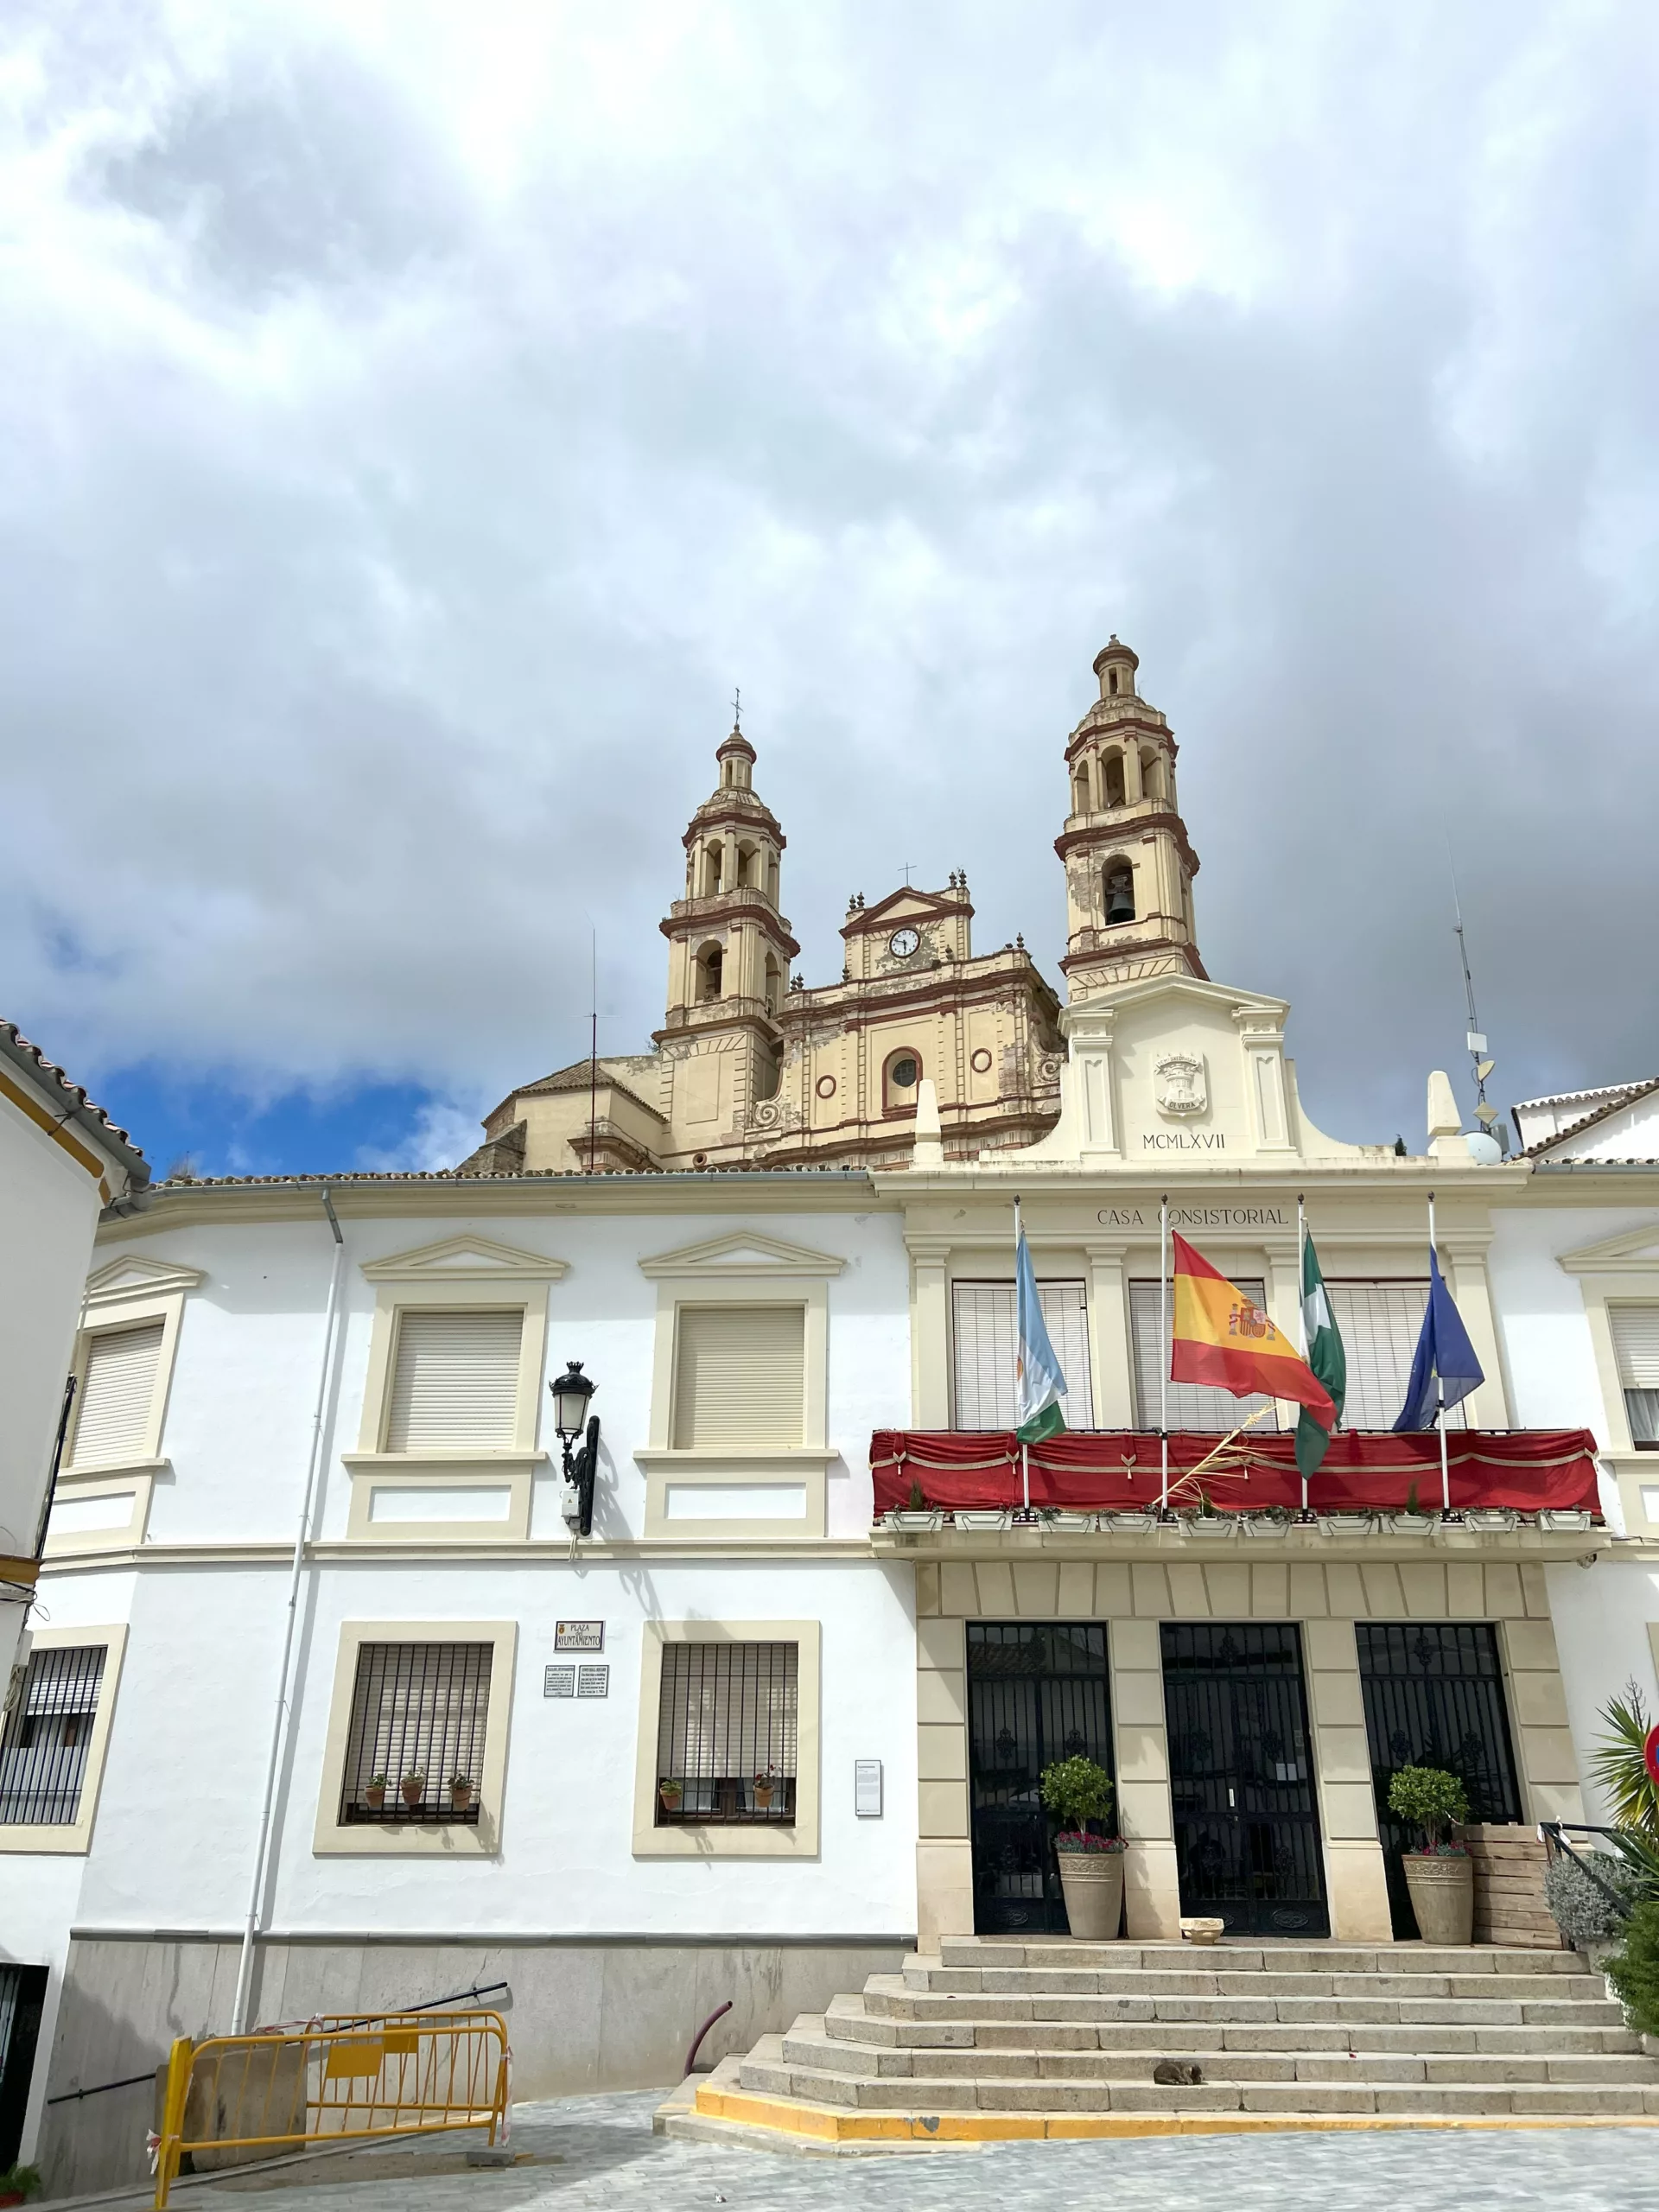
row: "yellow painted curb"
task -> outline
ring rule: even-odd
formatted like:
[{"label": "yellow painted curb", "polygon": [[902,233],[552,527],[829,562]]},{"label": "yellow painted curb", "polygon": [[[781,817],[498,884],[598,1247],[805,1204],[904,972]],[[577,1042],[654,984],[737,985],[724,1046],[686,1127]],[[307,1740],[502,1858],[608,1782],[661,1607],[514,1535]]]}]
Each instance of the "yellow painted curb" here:
[{"label": "yellow painted curb", "polygon": [[1596,2116],[1388,2114],[1286,2114],[1213,2112],[1033,2114],[959,2111],[927,2115],[854,2111],[702,2086],[696,2094],[696,2110],[703,2116],[828,2143],[897,2141],[938,2144],[1042,2139],[1058,2140],[1129,2139],[1246,2133],[1515,2130],[1659,2126],[1659,2114]]}]

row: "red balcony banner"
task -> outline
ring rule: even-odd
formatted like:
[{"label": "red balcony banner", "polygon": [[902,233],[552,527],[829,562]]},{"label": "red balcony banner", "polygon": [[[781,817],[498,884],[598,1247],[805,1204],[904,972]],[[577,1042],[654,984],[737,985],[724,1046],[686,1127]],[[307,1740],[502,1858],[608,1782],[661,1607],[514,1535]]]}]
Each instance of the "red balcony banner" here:
[{"label": "red balcony banner", "polygon": [[[1447,1431],[1451,1503],[1454,1510],[1497,1506],[1528,1512],[1567,1507],[1599,1511],[1594,1439],[1587,1430]],[[871,1456],[877,1515],[910,1505],[913,1484],[931,1508],[1018,1506],[1021,1498],[1020,1449],[1012,1432],[931,1432],[880,1430],[872,1436]],[[1033,1507],[1128,1510],[1157,1505],[1160,1490],[1160,1439],[1145,1432],[1067,1432],[1029,1448],[1030,1495]],[[1438,1510],[1441,1497],[1440,1446],[1436,1433],[1348,1431],[1334,1434],[1324,1463],[1307,1487],[1313,1510],[1406,1510],[1414,1484],[1424,1511]],[[1200,1488],[1219,1512],[1301,1505],[1293,1432],[1263,1434],[1247,1431],[1227,1445],[1219,1459],[1199,1470],[1223,1440],[1209,1433],[1174,1432],[1169,1437],[1171,1503],[1178,1510],[1197,1510]]]}]

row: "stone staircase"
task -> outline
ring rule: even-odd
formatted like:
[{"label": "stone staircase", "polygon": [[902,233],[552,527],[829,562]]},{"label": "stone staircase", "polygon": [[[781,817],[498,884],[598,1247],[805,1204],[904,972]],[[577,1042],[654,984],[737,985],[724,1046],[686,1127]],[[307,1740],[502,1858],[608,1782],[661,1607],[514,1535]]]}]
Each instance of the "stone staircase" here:
[{"label": "stone staircase", "polygon": [[[1575,1953],[1526,1949],[1227,1942],[1217,1946],[960,1937],[842,1998],[686,2088],[660,2116],[665,2132],[820,2148],[895,2148],[955,2141],[1271,2129],[1659,2123],[1659,2062],[1645,2055],[1599,1976]],[[1164,2062],[1197,2065],[1202,2079],[1189,2086],[1154,2078]]]}]

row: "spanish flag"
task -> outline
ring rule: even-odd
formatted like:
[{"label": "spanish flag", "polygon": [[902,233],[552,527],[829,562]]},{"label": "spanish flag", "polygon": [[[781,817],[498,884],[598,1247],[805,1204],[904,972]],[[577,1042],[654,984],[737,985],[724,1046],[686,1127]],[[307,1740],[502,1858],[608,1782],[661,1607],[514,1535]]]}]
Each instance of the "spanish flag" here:
[{"label": "spanish flag", "polygon": [[1179,1234],[1173,1233],[1173,1310],[1171,1349],[1171,1379],[1216,1386],[1240,1397],[1259,1393],[1301,1404],[1326,1431],[1335,1427],[1336,1411],[1329,1393],[1264,1313],[1224,1276]]}]

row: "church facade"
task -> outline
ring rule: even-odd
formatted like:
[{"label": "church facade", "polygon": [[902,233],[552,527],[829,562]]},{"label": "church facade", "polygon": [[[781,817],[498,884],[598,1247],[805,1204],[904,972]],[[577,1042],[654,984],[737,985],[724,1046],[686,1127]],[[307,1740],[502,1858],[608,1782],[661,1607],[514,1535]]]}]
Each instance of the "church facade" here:
[{"label": "church facade", "polygon": [[[966,874],[954,871],[940,891],[901,887],[871,904],[855,894],[840,931],[846,950],[840,980],[809,986],[792,966],[801,950],[780,907],[785,834],[753,786],[756,751],[737,728],[716,751],[719,783],[686,828],[684,888],[661,925],[669,949],[666,1014],[650,1052],[581,1062],[515,1090],[486,1117],[485,1141],[461,1173],[907,1166],[912,1157],[921,1084],[930,1084],[945,1158],[957,1161],[1031,1145],[1058,1121],[1063,1058],[1058,1000],[1020,941],[976,955]],[[1175,741],[1164,715],[1138,695],[1136,655],[1114,637],[1093,664],[1099,692],[1064,747],[1071,807],[1055,847],[1065,868],[1069,945],[1061,964],[1072,1007],[1165,975],[1205,978],[1195,934],[1192,882],[1199,866],[1177,804]]]}]

